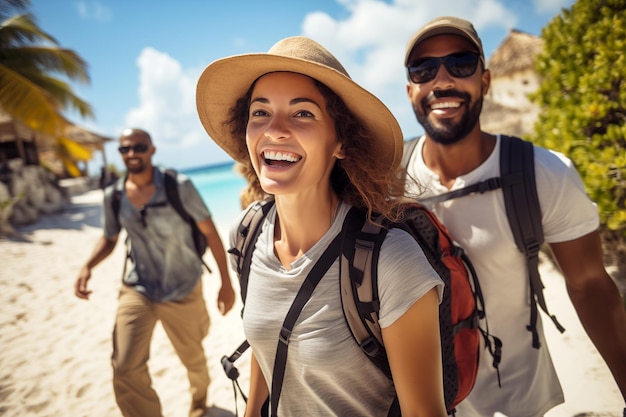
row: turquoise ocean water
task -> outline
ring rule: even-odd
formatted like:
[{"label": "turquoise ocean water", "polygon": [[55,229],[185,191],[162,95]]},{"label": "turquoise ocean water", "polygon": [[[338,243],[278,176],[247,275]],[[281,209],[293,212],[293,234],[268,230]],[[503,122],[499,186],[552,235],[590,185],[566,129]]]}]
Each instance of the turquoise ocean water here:
[{"label": "turquoise ocean water", "polygon": [[189,177],[196,187],[207,205],[212,215],[215,224],[219,227],[227,227],[229,231],[241,210],[239,194],[246,183],[244,179],[234,171],[233,167],[234,163],[229,162],[223,164],[200,167],[191,169],[181,169],[180,171]]}]

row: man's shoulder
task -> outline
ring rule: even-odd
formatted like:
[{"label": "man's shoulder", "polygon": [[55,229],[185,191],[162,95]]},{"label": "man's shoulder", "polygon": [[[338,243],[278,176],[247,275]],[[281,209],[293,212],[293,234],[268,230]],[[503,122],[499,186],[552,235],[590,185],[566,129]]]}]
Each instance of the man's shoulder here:
[{"label": "man's shoulder", "polygon": [[569,158],[564,154],[558,151],[546,148],[534,144],[534,157],[535,165],[541,169],[553,172],[566,172],[573,168],[573,164],[570,158]]},{"label": "man's shoulder", "polygon": [[[423,135],[417,136],[409,138],[404,140],[403,145],[403,154],[401,162],[401,166],[405,168],[410,170],[411,162],[416,158],[412,158],[415,153],[415,150],[420,147],[418,145],[420,141],[424,136]],[[422,158],[418,158],[418,164],[420,159]]]},{"label": "man's shoulder", "polygon": [[191,182],[189,176],[182,172],[181,172],[174,168],[168,167],[158,166],[157,169],[163,177],[169,176],[175,179],[178,185],[186,184]]},{"label": "man's shoulder", "polygon": [[125,177],[120,177],[115,181],[105,187],[103,191],[103,200],[105,204],[110,204],[113,198],[117,198],[122,193],[124,188],[123,185]]}]

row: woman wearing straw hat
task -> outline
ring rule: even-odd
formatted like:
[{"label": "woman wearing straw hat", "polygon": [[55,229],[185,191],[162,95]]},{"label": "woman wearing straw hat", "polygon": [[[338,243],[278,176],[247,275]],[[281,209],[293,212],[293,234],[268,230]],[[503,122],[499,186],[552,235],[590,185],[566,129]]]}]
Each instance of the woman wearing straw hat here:
[{"label": "woman wearing straw hat", "polygon": [[[282,323],[307,274],[340,232],[344,219],[352,206],[396,218],[404,187],[398,176],[404,138],[397,121],[382,102],[351,80],[343,66],[322,46],[303,36],[282,39],[266,53],[240,55],[217,60],[205,69],[197,84],[197,104],[200,120],[211,138],[238,162],[255,174],[250,185],[258,199],[269,195],[276,201],[265,219],[254,250],[243,319],[245,334],[252,348],[250,388],[246,417],[257,417],[273,383],[273,367]],[[288,339],[288,354],[277,409],[279,416],[386,416],[397,392],[402,415],[446,416],[442,385],[438,308],[443,284],[424,256],[415,240],[404,231],[392,229],[385,239],[378,262],[380,309],[380,322],[393,376],[393,383],[369,360],[354,341],[344,319],[339,288],[339,261],[335,260],[317,286],[301,312]]]}]

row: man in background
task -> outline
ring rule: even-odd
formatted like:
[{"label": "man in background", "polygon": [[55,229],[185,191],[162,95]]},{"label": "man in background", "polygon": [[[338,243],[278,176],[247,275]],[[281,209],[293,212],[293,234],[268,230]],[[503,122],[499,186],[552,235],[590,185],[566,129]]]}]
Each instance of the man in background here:
[{"label": "man in background", "polygon": [[[125,129],[119,139],[119,149],[128,173],[124,179],[106,188],[104,198],[104,230],[91,255],[80,271],[75,284],[75,296],[87,300],[92,292],[87,288],[92,269],[109,255],[115,247],[122,227],[126,230],[129,240],[132,267],[123,278],[113,336],[113,383],[117,404],[125,417],[158,417],[162,415],[160,401],[152,386],[147,364],[153,330],[159,319],[183,365],[187,368],[191,392],[190,417],[201,417],[206,409],[207,392],[210,381],[202,340],[208,333],[210,321],[203,296],[202,279],[202,262],[195,248],[190,226],[168,201],[165,189],[165,170],[152,165],[151,159],[156,150],[148,133],[139,129]],[[191,181],[185,175],[177,174],[176,180],[181,202],[206,238],[219,270],[221,283],[218,299],[219,311],[224,315],[233,307],[234,291],[231,284],[224,247],[206,206]],[[113,206],[116,190],[119,190],[119,213],[114,212]]]}]

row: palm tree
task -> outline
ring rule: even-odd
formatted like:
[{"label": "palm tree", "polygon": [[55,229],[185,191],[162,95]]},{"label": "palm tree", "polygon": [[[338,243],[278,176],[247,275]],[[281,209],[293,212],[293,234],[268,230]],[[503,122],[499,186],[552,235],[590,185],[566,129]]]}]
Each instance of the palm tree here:
[{"label": "palm tree", "polygon": [[64,74],[69,80],[89,83],[86,62],[72,50],[61,48],[53,37],[39,28],[33,15],[29,13],[13,14],[26,11],[30,4],[30,0],[0,0],[0,105],[4,111],[14,118],[19,120],[33,130],[56,136],[60,135],[69,122],[60,113],[69,108],[75,109],[84,117],[93,117],[91,106],[74,94],[68,83],[54,76],[54,74]]}]

